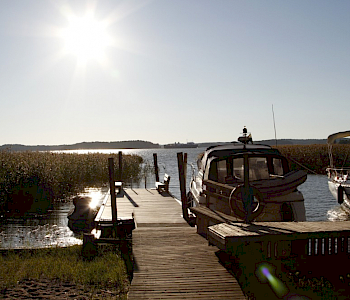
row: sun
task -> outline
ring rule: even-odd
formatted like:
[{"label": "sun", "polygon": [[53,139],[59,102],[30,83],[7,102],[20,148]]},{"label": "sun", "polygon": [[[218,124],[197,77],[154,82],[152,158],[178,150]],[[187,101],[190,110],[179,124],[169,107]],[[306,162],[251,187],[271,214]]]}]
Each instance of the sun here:
[{"label": "sun", "polygon": [[105,57],[107,48],[112,45],[112,38],[108,33],[107,22],[96,19],[92,13],[88,13],[82,16],[73,15],[67,16],[68,25],[60,31],[60,35],[64,43],[64,53],[70,55],[76,56],[77,60],[85,63],[89,60],[95,60],[102,61]]}]

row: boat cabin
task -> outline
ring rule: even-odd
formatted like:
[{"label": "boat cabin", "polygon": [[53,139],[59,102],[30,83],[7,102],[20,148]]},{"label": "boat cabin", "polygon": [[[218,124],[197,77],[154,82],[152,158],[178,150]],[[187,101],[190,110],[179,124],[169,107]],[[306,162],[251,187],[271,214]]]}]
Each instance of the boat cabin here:
[{"label": "boat cabin", "polygon": [[274,179],[275,178],[286,174],[290,171],[288,163],[285,157],[281,156],[278,150],[264,145],[243,145],[238,143],[228,146],[220,146],[206,152],[201,160],[199,166],[203,171],[204,169],[203,180],[210,180],[225,184],[243,183],[244,179],[244,155],[248,155],[249,175],[249,181],[264,180]]}]

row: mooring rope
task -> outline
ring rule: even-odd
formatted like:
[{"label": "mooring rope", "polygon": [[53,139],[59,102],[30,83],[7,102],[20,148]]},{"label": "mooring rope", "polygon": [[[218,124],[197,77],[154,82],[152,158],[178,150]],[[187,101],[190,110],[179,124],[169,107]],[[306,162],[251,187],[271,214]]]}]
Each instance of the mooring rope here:
[{"label": "mooring rope", "polygon": [[344,168],[346,162],[347,162],[349,151],[350,149],[348,148],[345,158],[343,163],[342,168]]},{"label": "mooring rope", "polygon": [[319,174],[314,171],[308,168],[302,164],[290,157],[287,158],[289,159],[302,167],[316,175],[317,175]]}]

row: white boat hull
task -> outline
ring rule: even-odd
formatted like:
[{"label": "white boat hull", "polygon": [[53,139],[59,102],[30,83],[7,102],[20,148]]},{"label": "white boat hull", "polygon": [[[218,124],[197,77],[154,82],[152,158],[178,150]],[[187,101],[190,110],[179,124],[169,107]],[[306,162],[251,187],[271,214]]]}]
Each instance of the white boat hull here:
[{"label": "white boat hull", "polygon": [[197,160],[198,174],[192,169],[192,178],[188,195],[189,207],[204,206],[215,212],[221,212],[240,221],[306,221],[306,216],[303,195],[296,189],[308,178],[305,171],[291,171],[287,160],[278,150],[266,145],[254,144],[245,129],[243,133],[244,139],[238,139],[243,143],[234,143],[210,147]]},{"label": "white boat hull", "polygon": [[349,183],[345,183],[345,185],[342,181],[342,184],[339,182],[333,180],[329,180],[328,183],[329,189],[334,198],[339,202],[338,197],[338,189],[341,184],[344,189],[343,198],[343,203],[342,201],[341,206],[349,215],[350,213],[350,196],[349,198],[350,192],[350,185]]}]

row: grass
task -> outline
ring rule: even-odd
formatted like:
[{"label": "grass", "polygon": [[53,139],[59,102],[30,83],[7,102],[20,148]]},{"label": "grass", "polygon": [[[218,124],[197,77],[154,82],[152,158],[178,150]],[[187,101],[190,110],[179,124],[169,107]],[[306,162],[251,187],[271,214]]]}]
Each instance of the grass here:
[{"label": "grass", "polygon": [[105,247],[100,248],[99,255],[91,261],[84,260],[81,254],[81,246],[73,246],[66,248],[57,248],[37,249],[14,251],[5,251],[0,258],[0,291],[12,287],[22,280],[29,279],[40,280],[41,278],[71,283],[81,285],[90,290],[107,289],[117,291],[121,299],[126,299],[126,296],[129,283],[124,262],[119,252],[112,247]]}]

